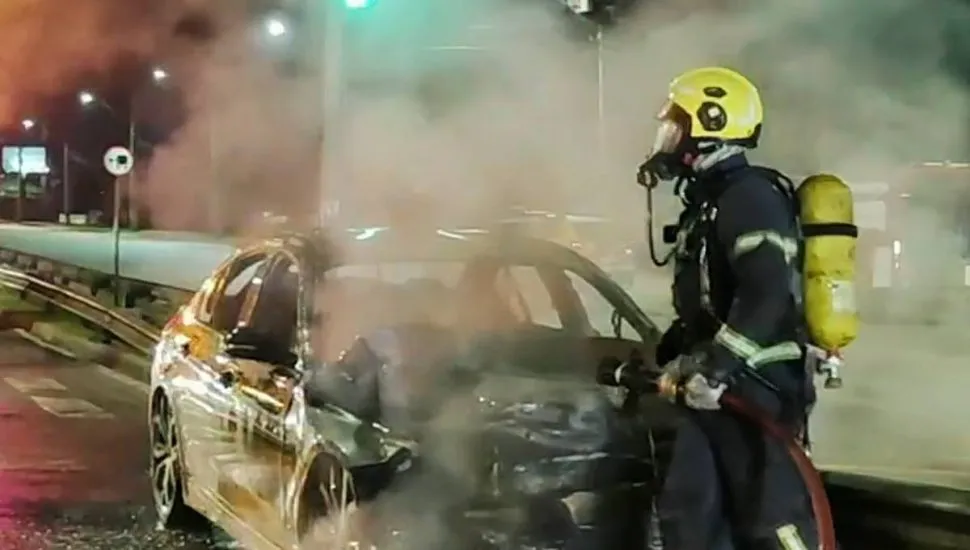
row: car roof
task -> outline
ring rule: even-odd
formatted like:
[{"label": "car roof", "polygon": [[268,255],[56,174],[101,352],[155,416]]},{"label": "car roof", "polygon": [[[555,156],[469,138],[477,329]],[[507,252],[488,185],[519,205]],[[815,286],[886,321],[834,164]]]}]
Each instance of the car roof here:
[{"label": "car roof", "polygon": [[285,249],[300,257],[309,258],[321,268],[328,269],[343,265],[430,261],[467,261],[477,257],[493,257],[521,263],[549,263],[582,269],[592,263],[569,248],[546,240],[511,234],[501,234],[485,231],[457,232],[441,229],[413,231],[404,231],[381,227],[350,230],[338,236],[318,232],[285,234],[244,248],[272,247]]},{"label": "car roof", "polygon": [[576,272],[592,279],[599,290],[630,314],[636,329],[645,336],[652,332],[654,342],[659,336],[659,330],[628,293],[624,290],[598,265],[568,247],[544,240],[512,234],[494,234],[485,230],[467,235],[440,229],[413,231],[402,231],[385,228],[370,228],[343,232],[337,236],[319,231],[281,235],[241,249],[241,253],[258,248],[284,250],[311,263],[311,269],[318,274],[344,265],[407,262],[466,262],[474,259],[491,257],[508,262],[539,265],[544,264]]}]

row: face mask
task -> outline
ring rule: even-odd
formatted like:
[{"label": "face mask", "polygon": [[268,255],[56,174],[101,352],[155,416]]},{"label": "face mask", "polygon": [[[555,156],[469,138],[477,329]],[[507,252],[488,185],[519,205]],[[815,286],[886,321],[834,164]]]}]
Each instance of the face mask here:
[{"label": "face mask", "polygon": [[656,152],[649,157],[638,167],[637,180],[639,185],[650,188],[654,188],[662,181],[671,181],[683,178],[688,175],[687,167],[682,163],[679,155],[673,153],[663,152]]},{"label": "face mask", "polygon": [[638,183],[646,187],[654,187],[661,181],[667,181],[679,179],[688,175],[688,167],[683,163],[682,144],[685,133],[684,125],[677,121],[676,114],[679,108],[668,101],[663,106],[657,116],[660,123],[657,130],[653,146],[644,163],[638,169]]}]

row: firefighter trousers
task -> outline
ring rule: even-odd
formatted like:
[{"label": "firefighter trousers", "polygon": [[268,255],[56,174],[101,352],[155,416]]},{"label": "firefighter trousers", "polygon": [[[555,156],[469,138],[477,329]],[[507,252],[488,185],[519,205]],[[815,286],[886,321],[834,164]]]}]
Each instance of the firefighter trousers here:
[{"label": "firefighter trousers", "polygon": [[[816,550],[818,543],[809,495],[796,467],[783,444],[765,434],[753,423],[730,412],[723,411],[687,411],[677,433],[669,468],[658,504],[665,550]],[[752,391],[749,387],[742,397],[750,399],[778,420],[781,416],[780,400],[766,390]],[[786,422],[796,432],[799,422]]]}]

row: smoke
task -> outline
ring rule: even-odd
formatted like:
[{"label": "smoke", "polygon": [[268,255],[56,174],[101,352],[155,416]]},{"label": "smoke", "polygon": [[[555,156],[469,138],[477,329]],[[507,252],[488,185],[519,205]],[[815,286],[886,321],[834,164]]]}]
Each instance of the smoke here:
[{"label": "smoke", "polygon": [[[668,80],[689,67],[724,63],[745,72],[762,88],[767,109],[763,147],[756,157],[796,176],[820,170],[842,173],[848,180],[893,181],[901,166],[928,159],[961,158],[968,154],[966,82],[952,68],[967,63],[967,45],[958,43],[970,23],[968,8],[955,3],[908,0],[805,1],[791,0],[681,2],[673,0],[643,3],[604,39],[603,126],[599,126],[596,46],[588,27],[572,23],[549,3],[486,3],[472,12],[465,2],[447,2],[447,17],[408,17],[407,36],[422,38],[421,47],[395,39],[396,31],[365,33],[363,54],[354,58],[353,77],[339,137],[344,181],[328,183],[328,195],[318,197],[319,104],[313,70],[284,76],[252,32],[253,22],[230,5],[219,12],[221,38],[205,49],[187,48],[179,58],[192,117],[171,143],[156,154],[143,185],[156,225],[169,228],[225,222],[246,225],[263,210],[299,216],[314,212],[327,197],[369,206],[370,211],[392,208],[408,192],[426,197],[410,218],[479,219],[513,204],[552,209],[598,210],[635,223],[642,219],[640,190],[632,183],[634,169],[652,141],[653,117],[664,97]],[[935,231],[912,244],[929,248],[941,238]],[[639,235],[617,236],[628,241]]]},{"label": "smoke", "polygon": [[[596,46],[589,27],[573,23],[550,2],[528,3],[483,2],[469,6],[434,3],[435,17],[416,9],[394,27],[376,9],[372,16],[378,31],[359,30],[340,142],[345,167],[338,193],[345,203],[373,203],[407,191],[430,195],[438,213],[479,214],[513,204],[611,212],[624,219],[639,220],[641,201],[631,173],[651,141],[654,112],[662,101],[667,80],[688,67],[727,63],[749,74],[764,91],[767,111],[762,159],[797,175],[822,169],[870,180],[893,176],[899,164],[931,157],[960,157],[967,147],[965,86],[943,68],[958,40],[968,9],[941,1],[933,9],[911,0],[800,3],[794,0],[763,2],[646,2],[607,33],[604,41],[605,147],[599,142]],[[319,99],[313,72],[305,67],[300,76],[280,76],[263,44],[253,40],[253,22],[238,13],[223,14],[225,33],[213,47],[194,53],[189,64],[198,75],[187,89],[193,116],[172,144],[153,161],[147,201],[160,225],[172,226],[214,217],[247,219],[253,212],[315,209],[318,175]],[[213,181],[222,191],[215,207],[207,206]]]},{"label": "smoke", "polygon": [[57,0],[7,0],[0,4],[0,25],[4,44],[0,51],[0,123],[9,124],[18,121],[43,99],[80,85],[87,86],[97,82],[125,63],[152,58],[166,48],[177,20],[199,0],[132,0],[128,1],[84,0],[71,1],[69,5]]},{"label": "smoke", "polygon": [[150,211],[153,225],[160,228],[222,230],[231,226],[240,229],[256,224],[264,213],[299,213],[308,200],[315,207],[315,196],[319,123],[312,110],[315,103],[312,78],[280,75],[273,50],[287,45],[283,36],[278,43],[266,43],[262,30],[240,3],[223,2],[209,15],[215,19],[220,38],[205,45],[183,44],[172,70],[182,89],[189,115],[187,123],[175,133],[170,144],[155,150],[148,173],[144,177],[140,199]]}]

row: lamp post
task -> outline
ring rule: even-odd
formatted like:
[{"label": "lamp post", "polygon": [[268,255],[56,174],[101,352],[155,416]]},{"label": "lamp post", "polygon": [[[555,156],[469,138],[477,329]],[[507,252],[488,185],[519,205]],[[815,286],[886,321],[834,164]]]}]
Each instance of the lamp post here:
[{"label": "lamp post", "polygon": [[[114,306],[118,307],[122,305],[121,294],[122,296],[120,265],[120,246],[122,177],[115,176],[113,187],[112,225],[111,229],[113,250]],[[133,94],[130,101],[128,115],[127,149],[131,157],[131,169],[125,177],[130,199],[135,191],[135,179],[137,159],[136,149],[137,143],[135,106],[136,108],[135,95]],[[89,90],[83,90],[78,93],[78,101],[82,108],[89,108],[98,105],[116,117],[119,113],[107,103]],[[152,70],[152,81],[158,85],[170,76],[163,68],[157,67]]]},{"label": "lamp post", "polygon": [[[69,143],[65,138],[62,143],[62,170],[61,179],[62,201],[62,210],[65,225],[71,225],[71,205],[70,182],[70,164],[71,156]],[[39,128],[41,139],[46,142],[49,136],[49,132],[47,126],[43,122],[33,118],[27,118],[21,121],[21,125],[25,131],[31,132]],[[19,164],[23,163],[22,152],[19,156]]]},{"label": "lamp post", "polygon": [[346,175],[339,150],[339,135],[342,130],[345,86],[344,63],[344,46],[347,11],[369,7],[372,2],[365,0],[324,0],[308,2],[309,9],[313,10],[312,19],[322,24],[321,39],[313,45],[319,70],[320,114],[322,121],[321,147],[319,157],[319,196],[321,203],[318,210],[318,223],[322,226],[340,210],[340,180]]},{"label": "lamp post", "polygon": [[[113,182],[112,224],[111,228],[112,244],[114,294],[114,306],[119,307],[121,303],[120,248],[120,230],[121,196],[122,189],[121,185],[122,177],[116,176]],[[107,103],[90,91],[85,90],[78,93],[78,101],[82,108],[90,108],[94,106],[99,106],[117,116],[117,112]],[[128,137],[128,151],[134,156],[135,121],[133,112],[129,112]],[[129,183],[134,172],[134,165],[128,175]],[[132,164],[135,162],[133,157]]]},{"label": "lamp post", "polygon": [[[132,94],[128,105],[127,130],[127,147],[133,158],[133,164],[138,160],[137,148],[139,140],[137,134],[137,107],[136,94]],[[136,184],[137,174],[134,168],[126,176],[125,186],[129,200],[129,226],[137,226],[137,215],[136,198],[138,190]],[[119,113],[109,104],[93,92],[89,90],[83,90],[78,93],[78,102],[82,108],[100,107],[107,111],[117,118],[121,118]],[[170,74],[165,68],[156,66],[151,71],[150,75],[152,84],[161,85],[170,78]],[[113,224],[119,223],[121,184],[120,178],[116,178],[114,190],[117,212],[113,212]]]},{"label": "lamp post", "polygon": [[[26,197],[26,183],[25,179],[27,174],[24,164],[24,144],[20,143],[17,148],[17,162],[18,184],[18,190],[16,202],[16,221],[23,221],[24,213],[24,205]],[[47,136],[47,127],[32,118],[26,118],[21,121],[21,126],[25,134],[29,134],[39,130],[41,140],[46,142]]]}]

